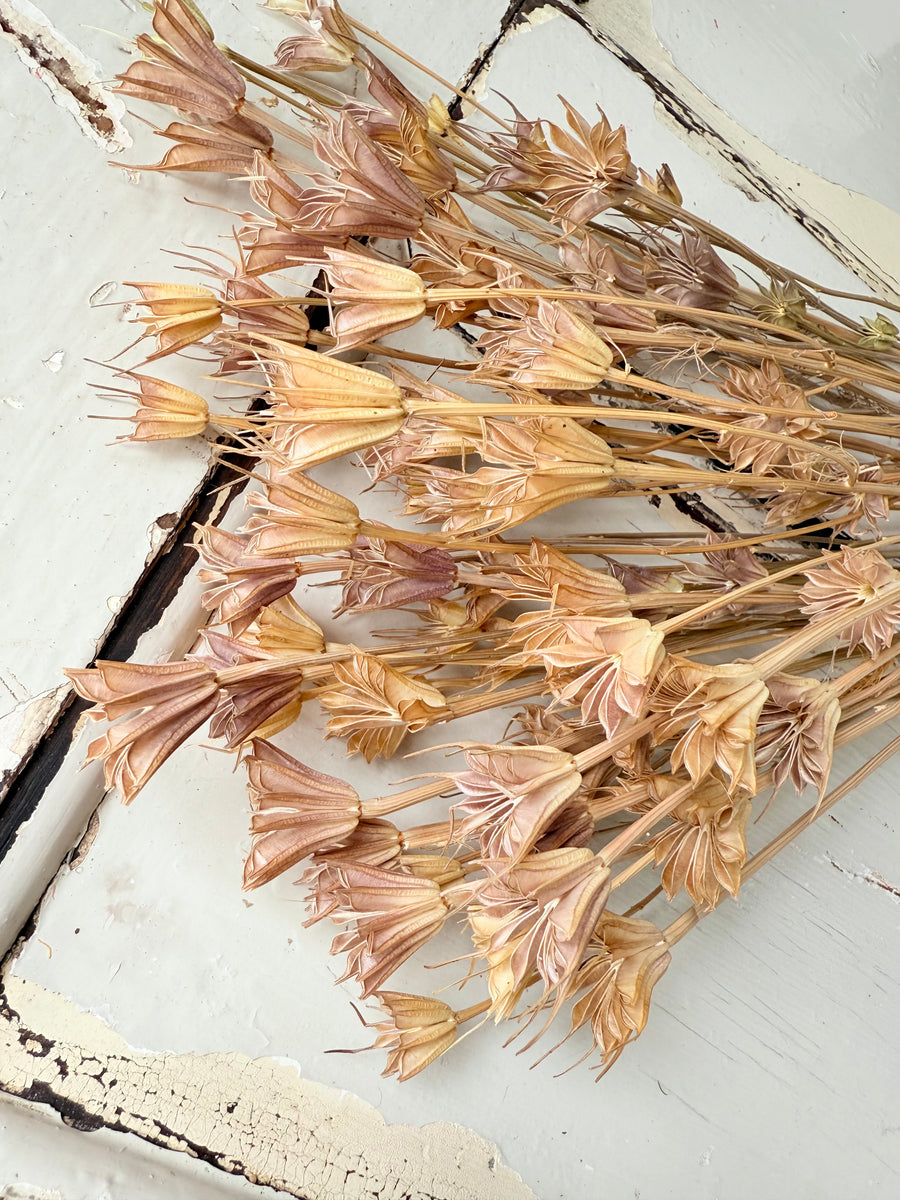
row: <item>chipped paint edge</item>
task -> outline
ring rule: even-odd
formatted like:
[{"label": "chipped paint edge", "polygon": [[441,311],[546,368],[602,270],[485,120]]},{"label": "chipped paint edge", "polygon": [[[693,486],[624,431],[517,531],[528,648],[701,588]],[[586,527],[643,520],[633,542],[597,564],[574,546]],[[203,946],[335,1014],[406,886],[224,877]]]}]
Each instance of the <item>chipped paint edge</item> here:
[{"label": "chipped paint edge", "polygon": [[403,1195],[418,1200],[535,1200],[535,1194],[512,1169],[501,1164],[499,1150],[470,1129],[444,1122],[418,1127],[387,1123],[376,1109],[356,1096],[303,1078],[296,1063],[268,1058],[252,1059],[240,1054],[173,1054],[136,1051],[98,1018],[80,1010],[67,999],[32,982],[7,975],[3,1003],[4,1019],[0,1027],[0,1089],[17,1097],[53,1107],[70,1126],[88,1132],[104,1126],[204,1160],[225,1171],[307,1200],[368,1200],[373,1195]]},{"label": "chipped paint edge", "polygon": [[748,182],[755,192],[775,202],[881,296],[895,301],[900,299],[900,215],[872,198],[825,179],[808,168],[781,155],[746,130],[682,74],[659,39],[652,22],[652,0],[548,0],[645,81],[657,97],[657,118],[716,166],[730,184],[735,184],[735,173]]},{"label": "chipped paint edge", "polygon": [[56,103],[71,115],[88,139],[108,153],[118,153],[132,145],[132,139],[124,123],[126,109],[120,99],[103,86],[100,64],[90,59],[56,29],[44,13],[28,0],[0,0],[0,33],[14,45],[18,58],[48,89]]}]

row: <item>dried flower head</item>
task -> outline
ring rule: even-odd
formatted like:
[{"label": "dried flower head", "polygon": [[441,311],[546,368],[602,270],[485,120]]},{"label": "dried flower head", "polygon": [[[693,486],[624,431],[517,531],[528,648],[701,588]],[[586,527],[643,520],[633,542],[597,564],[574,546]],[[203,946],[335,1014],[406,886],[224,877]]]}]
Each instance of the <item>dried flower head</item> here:
[{"label": "dried flower head", "polygon": [[399,670],[370,654],[356,651],[349,663],[336,663],[334,668],[335,684],[321,693],[321,703],[330,714],[326,735],[346,738],[349,752],[360,752],[369,763],[376,757],[391,757],[407,735],[432,723],[447,712],[442,692],[421,678]]},{"label": "dried flower head", "polygon": [[311,922],[327,914],[332,920],[348,923],[353,927],[333,939],[331,953],[347,953],[347,969],[342,979],[355,977],[361,985],[361,995],[365,998],[380,988],[396,969],[441,929],[450,912],[439,885],[432,880],[360,863],[326,860],[315,883]]},{"label": "dried flower head", "polygon": [[[876,611],[862,614],[859,619],[849,624],[839,636],[851,650],[861,643],[874,656],[892,643],[895,628],[900,622],[900,575],[877,550],[869,548],[845,548],[823,568],[811,568],[805,572],[807,582],[801,590],[802,612],[816,621],[828,616],[844,613],[851,618],[855,609],[887,600],[887,604]],[[889,599],[896,590],[896,600]]]},{"label": "dried flower head", "polygon": [[442,597],[457,586],[457,566],[452,556],[444,549],[369,537],[361,540],[349,550],[349,562],[344,573],[344,585],[339,613],[372,611],[385,608],[398,608]]},{"label": "dried flower head", "polygon": [[264,606],[272,603],[292,590],[298,577],[298,565],[292,557],[263,558],[250,552],[250,538],[213,526],[203,526],[197,528],[197,544],[205,566],[198,573],[199,581],[214,585],[202,594],[202,603],[206,609],[214,613],[214,623],[229,624],[234,636],[240,636]]},{"label": "dried flower head", "polygon": [[678,738],[670,756],[673,771],[685,766],[694,784],[701,783],[717,765],[731,780],[731,791],[741,787],[752,795],[756,791],[755,742],[757,721],[767,695],[766,686],[752,664],[735,662],[714,666],[697,663],[681,656],[670,656],[651,699],[651,706],[660,716],[654,731],[654,742],[658,745],[673,737]]},{"label": "dried flower head", "polygon": [[100,737],[89,743],[86,761],[104,760],[106,786],[118,788],[125,804],[131,801],[173,751],[211,716],[217,704],[219,689],[214,672],[203,663],[190,661],[158,664],[134,664],[99,661],[94,669],[65,671],[79,695],[95,704],[87,713],[92,720],[105,719],[115,723]]},{"label": "dried flower head", "polygon": [[777,673],[766,679],[769,695],[760,713],[757,730],[757,764],[760,769],[772,769],[773,784],[778,788],[789,777],[799,794],[810,784],[816,788],[821,799],[825,794],[833,757],[834,739],[841,713],[841,705],[832,688],[815,679]]},{"label": "dried flower head", "polygon": [[707,238],[702,234],[684,229],[681,233],[680,244],[659,236],[655,249],[655,265],[647,272],[647,281],[659,294],[680,305],[714,311],[727,309],[737,293],[738,283],[734,273],[717,254]]},{"label": "dried flower head", "polygon": [[[684,887],[693,903],[701,908],[714,908],[719,901],[723,889],[735,897],[740,887],[741,873],[747,854],[745,833],[751,807],[750,797],[742,793],[734,797],[716,777],[708,777],[672,811],[672,823],[652,839],[656,865],[662,869],[662,884],[670,900]],[[651,783],[658,799],[665,800],[685,782],[669,776],[657,776]]]},{"label": "dried flower head", "polygon": [[332,287],[330,296],[337,309],[332,321],[332,329],[340,349],[344,350],[415,324],[425,314],[426,294],[422,281],[414,272],[376,257],[355,252],[328,248],[325,269]]},{"label": "dried flower head", "polygon": [[196,436],[205,432],[209,419],[209,411],[206,401],[196,393],[159,379],[130,371],[121,372],[138,385],[138,392],[122,391],[139,402],[135,413],[127,418],[134,422],[135,430],[118,440],[149,441]]},{"label": "dried flower head", "polygon": [[405,418],[400,389],[389,379],[375,372],[267,336],[263,339],[266,347],[266,367],[271,389],[278,403],[267,414],[272,426],[272,444],[290,459],[292,466],[304,469],[369,446],[393,435],[402,428]]},{"label": "dried flower head", "polygon": [[453,1045],[457,1035],[457,1018],[452,1008],[437,998],[390,991],[379,991],[374,994],[385,1011],[385,1018],[375,1023],[374,1027],[378,1032],[372,1049],[387,1049],[387,1065],[382,1073],[384,1077],[396,1076],[399,1082],[404,1082],[422,1071]]},{"label": "dried flower head", "polygon": [[268,882],[314,852],[334,848],[342,844],[355,829],[360,817],[359,797],[353,788],[337,778],[315,771],[266,741],[258,739],[252,742],[252,753],[244,758],[248,774],[248,790],[253,813],[251,820],[252,845],[244,867],[244,889],[252,889]]},{"label": "dried flower head", "polygon": [[609,870],[602,859],[585,849],[574,848],[533,854],[509,870],[503,862],[486,864],[491,871],[486,881],[480,884],[468,914],[477,953],[488,961],[488,982],[496,1021],[510,1015],[537,971],[547,991],[562,985],[577,969],[609,895]]},{"label": "dried flower head", "polygon": [[145,326],[146,335],[156,337],[158,350],[147,358],[148,362],[180,350],[207,337],[220,327],[222,310],[221,303],[209,288],[182,284],[126,282],[126,286],[134,287],[141,293],[141,299],[135,303],[147,311],[147,315],[138,316],[137,320]]},{"label": "dried flower head", "polygon": [[483,334],[476,345],[483,351],[484,360],[475,375],[486,380],[508,380],[517,384],[534,388],[588,390],[594,388],[605,377],[614,357],[610,348],[586,321],[577,316],[570,306],[540,297],[537,302],[535,315],[504,322],[499,329]]},{"label": "dried flower head", "polygon": [[298,470],[290,468],[277,460],[270,465],[265,496],[257,493],[248,496],[248,503],[264,511],[248,520],[245,530],[250,536],[250,554],[268,558],[318,553],[322,554],[347,549],[356,542],[359,526],[359,512],[354,504],[341,495],[323,487]]},{"label": "dried flower head", "polygon": [[663,933],[650,922],[621,916],[607,911],[602,914],[595,937],[588,947],[588,954],[567,990],[567,997],[577,997],[572,1007],[571,1028],[565,1040],[586,1024],[590,1027],[595,1047],[601,1051],[604,1070],[609,1068],[619,1057],[627,1044],[642,1032],[648,1020],[652,991],[671,961]]},{"label": "dried flower head", "polygon": [[503,747],[499,746],[471,746],[464,749],[468,769],[447,776],[464,797],[451,807],[455,833],[464,838],[478,833],[482,854],[485,858],[515,863],[528,853],[581,786],[581,776],[571,755],[548,746]]}]

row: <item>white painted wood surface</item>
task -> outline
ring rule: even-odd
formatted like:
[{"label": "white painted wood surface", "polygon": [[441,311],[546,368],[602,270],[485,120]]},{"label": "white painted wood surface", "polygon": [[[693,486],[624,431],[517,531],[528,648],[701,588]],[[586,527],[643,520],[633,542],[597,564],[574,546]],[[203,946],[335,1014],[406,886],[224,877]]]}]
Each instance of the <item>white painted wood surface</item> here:
[{"label": "white painted wood surface", "polygon": [[[380,1059],[323,1053],[366,1041],[327,953],[328,930],[301,930],[302,906],[287,879],[245,898],[238,889],[246,822],[244,789],[227,758],[197,741],[165,766],[130,810],[107,796],[75,866],[63,865],[46,892],[34,926],[7,964],[2,1083],[33,1067],[23,1029],[54,1044],[35,1069],[79,1111],[112,1113],[121,1096],[145,1095],[116,1117],[129,1135],[60,1130],[43,1106],[0,1109],[0,1187],[29,1185],[63,1197],[209,1195],[211,1168],[193,1170],[188,1156],[146,1150],[145,1139],[204,1146],[296,1196],[387,1195],[501,1197],[737,1200],[888,1196],[898,1192],[900,1122],[895,1088],[900,1062],[900,845],[896,824],[896,769],[889,768],[815,827],[677,948],[645,1034],[599,1086],[583,1068],[554,1080],[568,1058],[532,1071],[490,1028],[463,1042],[426,1074],[402,1086],[379,1078]],[[17,325],[4,387],[16,404],[0,407],[11,499],[4,511],[4,573],[12,581],[0,666],[21,682],[6,746],[15,764],[28,702],[47,694],[33,729],[48,721],[61,666],[87,661],[110,619],[109,596],[128,594],[148,552],[147,530],[162,513],[180,511],[205,470],[202,451],[107,446],[110,427],[84,419],[99,408],[80,357],[114,354],[127,338],[112,310],[91,311],[87,298],[107,278],[166,276],[159,245],[214,237],[222,225],[198,209],[185,220],[178,177],[144,176],[136,187],[105,165],[105,156],[8,50],[0,74],[11,169],[1,205],[4,262],[13,264],[0,297]],[[688,53],[673,35],[675,7],[593,1],[538,10],[511,28],[479,79],[532,115],[550,115],[559,91],[584,111],[596,102],[627,127],[635,160],[649,168],[668,161],[690,205],[779,260],[834,286],[858,288],[858,281],[787,210],[796,205],[821,237],[841,239],[843,261],[869,264],[868,278],[888,286],[899,276],[888,171],[866,185],[835,139],[833,167],[821,187],[819,150],[777,119],[777,105],[754,104],[756,61],[733,39],[714,76],[700,70],[705,5],[692,6],[697,30]],[[19,841],[0,881],[9,941],[103,796],[99,772],[75,774],[83,739],[70,755]],[[348,9],[458,79],[500,29],[504,5],[473,0],[351,0]],[[116,0],[45,2],[47,18],[98,63],[97,79],[110,77],[125,61],[115,41],[80,23],[133,34],[143,19]],[[197,611],[197,584],[190,579],[158,627],[145,636],[135,657],[148,660],[185,648]],[[247,3],[205,5],[221,36],[278,40],[279,21]],[[46,281],[17,234],[38,211],[50,229]],[[814,101],[823,123],[852,111],[853,76],[821,90]],[[331,742],[305,748],[320,769],[346,772],[342,748]],[[672,114],[678,106],[726,141],[685,131]],[[410,988],[434,986],[433,975],[416,967],[402,976]],[[221,1194],[268,1194],[224,1177]],[[127,1145],[112,1163],[91,1139]],[[472,1130],[499,1148],[485,1149],[446,1122]],[[380,1129],[353,1096],[374,1107],[389,1125]],[[124,122],[143,152],[148,141],[129,117]],[[887,75],[878,101],[896,112]],[[474,1175],[453,1178],[454,1153]],[[848,772],[864,757],[858,747],[843,759]],[[184,1104],[154,1082],[184,1088]],[[230,1112],[226,1087],[243,1080]],[[42,363],[65,350],[58,373]],[[875,30],[859,54],[877,54]],[[822,44],[844,28],[835,15]],[[784,172],[799,158],[796,187]],[[25,138],[10,135],[12,111]]]}]

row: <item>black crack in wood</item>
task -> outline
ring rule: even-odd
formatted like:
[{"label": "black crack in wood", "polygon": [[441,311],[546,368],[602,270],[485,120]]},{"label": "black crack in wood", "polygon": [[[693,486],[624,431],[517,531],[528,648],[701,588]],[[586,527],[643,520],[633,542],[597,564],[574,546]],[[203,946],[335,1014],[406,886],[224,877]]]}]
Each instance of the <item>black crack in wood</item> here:
[{"label": "black crack in wood", "polygon": [[[483,47],[464,75],[460,85],[461,90],[468,90],[485,70],[489,70],[496,51],[509,34],[518,26],[524,23],[533,12],[548,6],[547,0],[511,0],[501,20],[496,34],[487,45]],[[447,109],[452,120],[461,120],[463,115],[463,101],[458,97]],[[571,0],[575,4],[585,4],[589,0]],[[548,5],[554,7],[558,5]]]},{"label": "black crack in wood", "polygon": [[0,14],[0,31],[8,36],[38,70],[49,73],[63,89],[73,97],[85,121],[107,142],[115,136],[116,122],[108,114],[108,108],[96,86],[79,78],[74,67],[58,50],[51,49],[38,35],[29,35],[17,28],[11,20]]},{"label": "black crack in wood", "polygon": [[[194,526],[207,523],[224,514],[229,504],[246,484],[246,477],[242,472],[252,466],[252,459],[235,457],[228,461],[217,461],[210,467],[195,494],[173,524],[166,538],[141,575],[97,650],[96,659],[128,660],[140,637],[157,624],[176,596],[185,578],[195,563]],[[90,705],[73,694],[52,724],[12,775],[0,813],[0,861],[14,843],[19,828],[31,815],[62,764],[71,747],[78,721]]]},{"label": "black crack in wood", "polygon": [[[487,45],[481,48],[479,53],[465,73],[459,85],[461,90],[465,91],[471,88],[483,71],[489,70],[496,50],[516,23],[522,10],[532,0],[511,0],[501,20],[495,35]],[[463,100],[458,97],[448,107],[448,112],[452,120],[457,121],[463,118]]]},{"label": "black crack in wood", "polygon": [[578,9],[584,0],[541,0],[544,6],[553,7],[576,22],[595,41],[611,53],[648,86],[660,104],[677,124],[709,145],[761,194],[775,203],[846,266],[857,274],[861,272],[872,282],[876,281],[892,295],[896,288],[879,273],[878,266],[867,258],[859,248],[838,238],[834,232],[804,209],[791,195],[762,172],[757,164],[743,155],[693,109],[669,86],[604,30],[593,23]]}]

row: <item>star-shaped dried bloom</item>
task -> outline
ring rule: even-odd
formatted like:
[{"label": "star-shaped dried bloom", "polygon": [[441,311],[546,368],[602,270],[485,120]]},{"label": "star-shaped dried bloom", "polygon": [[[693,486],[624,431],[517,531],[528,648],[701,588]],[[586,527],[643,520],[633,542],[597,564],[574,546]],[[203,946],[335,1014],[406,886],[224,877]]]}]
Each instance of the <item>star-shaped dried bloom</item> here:
[{"label": "star-shaped dried bloom", "polygon": [[622,584],[611,575],[585,567],[565,553],[536,538],[532,540],[528,557],[516,555],[516,569],[508,572],[509,584],[503,579],[499,585],[511,599],[531,599],[549,602],[554,610],[561,609],[570,613],[589,613],[614,618],[630,616],[627,593]]},{"label": "star-shaped dried bloom", "polygon": [[810,404],[803,389],[786,381],[778,365],[773,360],[763,360],[759,366],[730,365],[721,386],[725,393],[750,405],[757,404],[789,410],[790,415],[763,412],[741,417],[729,412],[727,418],[730,429],[719,434],[719,448],[724,459],[738,470],[752,469],[755,474],[766,474],[783,465],[789,468],[805,466],[810,455],[800,448],[772,439],[754,436],[754,429],[782,434],[814,443],[824,437],[816,410]]},{"label": "star-shaped dried bloom", "polygon": [[355,543],[359,528],[359,512],[355,505],[343,496],[320,485],[302,473],[275,459],[270,462],[269,477],[265,485],[265,496],[255,492],[248,497],[248,503],[264,511],[248,520],[245,531],[251,535],[250,554],[266,558],[312,554],[325,554],[347,549]]},{"label": "star-shaped dried bloom", "polygon": [[274,656],[287,657],[302,655],[318,655],[325,651],[326,646],[323,629],[305,613],[291,596],[283,596],[260,610],[254,623],[245,635],[262,651]]},{"label": "star-shaped dried bloom", "polygon": [[444,549],[369,537],[359,541],[349,552],[349,564],[345,570],[341,604],[337,613],[374,611],[385,608],[398,608],[442,597],[457,586],[457,566],[452,556]]},{"label": "star-shaped dried bloom", "polygon": [[196,436],[205,432],[209,419],[209,411],[205,399],[193,392],[162,380],[131,371],[122,371],[121,374],[134,381],[138,388],[137,393],[123,388],[114,390],[137,400],[138,408],[127,419],[134,423],[134,431],[117,440],[146,441]]},{"label": "star-shaped dried bloom", "polygon": [[252,173],[257,153],[269,157],[273,156],[272,135],[263,125],[245,118],[233,118],[228,121],[218,122],[209,129],[174,121],[163,130],[153,130],[156,134],[174,142],[158,164],[111,164],[131,170],[152,171],[207,172],[237,176]]},{"label": "star-shaped dried bloom", "polygon": [[291,8],[290,13],[300,24],[302,33],[283,39],[275,49],[276,67],[285,72],[314,72],[343,71],[352,65],[358,48],[358,42],[338,5],[324,0],[304,0]]},{"label": "star-shaped dried bloom", "polygon": [[508,529],[562,504],[604,491],[610,484],[614,459],[605,441],[567,418],[542,418],[514,421],[485,420],[479,454],[485,461],[504,463],[503,467],[484,466],[473,472],[437,467],[424,468],[412,467],[407,472],[408,499],[406,511],[420,514],[423,520],[443,520],[445,530],[462,533],[493,527],[497,531]]},{"label": "star-shaped dried bloom", "polygon": [[[873,656],[891,645],[896,627],[900,622],[900,575],[877,550],[869,548],[845,548],[824,567],[810,569],[804,572],[807,582],[800,591],[801,611],[811,617],[811,623],[833,615],[846,614],[849,621],[855,610],[873,602],[889,601],[876,612],[863,613],[858,620],[849,624],[838,637],[852,650],[861,643]],[[889,600],[895,592],[897,598]]]},{"label": "star-shaped dried bloom", "polygon": [[[493,172],[485,181],[485,189],[513,189],[545,192],[550,207],[569,225],[574,226],[585,223],[621,199],[627,186],[638,179],[629,155],[624,127],[612,128],[600,109],[600,121],[592,125],[563,99],[569,132],[550,122],[528,122],[518,117],[515,149],[505,149],[509,165]],[[540,124],[546,124],[551,145],[545,139]],[[504,149],[503,137],[494,139],[498,149]]]},{"label": "star-shaped dried bloom", "polygon": [[506,381],[540,389],[591,390],[603,379],[612,363],[612,351],[588,323],[579,317],[567,305],[542,297],[537,300],[536,314],[503,322],[501,328],[483,334],[476,345],[483,351],[483,361],[472,378]]},{"label": "star-shaped dried bloom", "polygon": [[95,704],[86,714],[93,720],[105,719],[115,723],[103,735],[89,743],[86,761],[104,760],[106,787],[118,787],[124,803],[130,803],[170,754],[211,716],[218,700],[219,690],[215,673],[205,664],[191,661],[157,664],[135,664],[98,661],[95,668],[65,671],[79,695]]},{"label": "star-shaped dried bloom", "polygon": [[[736,897],[740,886],[741,873],[747,854],[745,831],[751,808],[751,798],[746,795],[732,796],[719,780],[712,776],[707,778],[672,811],[672,823],[652,839],[656,865],[662,869],[662,883],[669,901],[684,887],[694,904],[703,909],[711,909],[718,904],[723,889]],[[664,800],[685,783],[671,776],[654,776],[653,789],[659,800]]]},{"label": "star-shaped dried bloom", "polygon": [[670,755],[673,771],[685,766],[694,783],[701,783],[717,765],[731,780],[731,790],[742,788],[752,795],[756,792],[755,743],[757,721],[767,695],[767,688],[753,665],[739,662],[712,666],[698,663],[681,656],[669,656],[651,700],[651,708],[660,715],[653,736],[656,745],[675,737],[679,738]]},{"label": "star-shaped dried bloom", "polygon": [[404,1082],[422,1071],[451,1047],[456,1039],[457,1018],[452,1008],[437,998],[390,991],[380,991],[375,994],[385,1011],[385,1018],[375,1023],[374,1028],[378,1031],[372,1049],[387,1049],[387,1065],[382,1073],[384,1077],[396,1076],[399,1082]]},{"label": "star-shaped dried bloom", "polygon": [[832,763],[835,733],[841,714],[841,705],[832,688],[816,679],[777,673],[766,679],[769,696],[760,714],[757,733],[757,767],[763,770],[771,768],[775,787],[779,787],[789,777],[799,794],[810,784],[816,788],[821,799],[825,793]]},{"label": "star-shaped dried bloom", "polygon": [[213,623],[229,625],[233,634],[239,638],[264,606],[272,603],[292,591],[298,576],[298,565],[292,557],[264,558],[250,553],[250,538],[213,526],[198,527],[198,547],[205,566],[198,573],[199,581],[212,585],[201,597],[204,608],[214,613]]},{"label": "star-shaped dried bloom", "polygon": [[586,298],[582,303],[598,314],[604,326],[639,331],[653,331],[657,326],[653,310],[615,301],[634,297],[647,297],[646,281],[641,270],[620,258],[612,248],[590,234],[586,234],[578,245],[570,241],[561,244],[559,250],[560,258],[571,274],[574,285],[592,293],[590,299]]},{"label": "star-shaped dried bloom", "polygon": [[[868,532],[877,532],[890,516],[890,505],[888,495],[869,490],[863,491],[856,490],[848,496],[830,496],[828,504],[821,509],[821,519],[833,522],[834,526],[853,537],[858,537]],[[871,483],[884,481],[884,471],[879,463],[875,462],[861,467],[857,476],[858,482]]]},{"label": "star-shaped dried bloom", "polygon": [[325,250],[327,261],[324,268],[332,286],[330,296],[337,309],[332,321],[332,329],[339,349],[345,350],[415,324],[425,313],[426,295],[423,283],[415,273],[403,267],[369,255],[329,247]]},{"label": "star-shaped dried bloom", "polygon": [[647,272],[647,281],[658,293],[674,303],[688,307],[717,311],[727,309],[737,294],[738,282],[733,272],[719,256],[703,234],[683,229],[680,244],[662,237],[658,237],[655,249],[656,264]]},{"label": "star-shaped dried bloom", "polygon": [[398,670],[373,655],[357,651],[348,663],[338,662],[334,668],[335,683],[322,691],[320,698],[322,705],[330,714],[326,737],[340,736],[347,740],[349,752],[360,752],[369,763],[376,757],[389,758],[394,754],[408,733],[414,733],[446,715],[447,709],[442,693],[420,677]]},{"label": "star-shaped dried bloom", "polygon": [[707,537],[710,547],[702,551],[702,562],[695,558],[688,561],[680,573],[685,582],[713,589],[728,591],[765,578],[768,572],[749,547],[744,546],[716,549],[717,542],[726,540],[725,535],[710,533]]},{"label": "star-shaped dried bloom", "polygon": [[357,978],[364,998],[381,988],[395,970],[441,929],[450,911],[439,885],[433,880],[365,864],[327,860],[317,879],[317,894],[314,898],[312,920],[319,920],[323,908],[333,920],[350,924],[352,928],[334,938],[331,954],[347,953],[347,969],[342,979]]},{"label": "star-shaped dried bloom", "polygon": [[237,749],[253,737],[264,738],[273,736],[291,724],[298,717],[303,701],[303,676],[301,668],[295,663],[286,663],[250,644],[207,629],[201,633],[206,651],[200,658],[215,669],[221,690],[218,704],[210,723],[210,735],[214,738],[224,738],[228,749]]},{"label": "star-shaped dried bloom", "polygon": [[201,286],[167,283],[126,282],[126,286],[135,287],[142,297],[136,304],[148,312],[136,318],[145,328],[145,336],[154,336],[157,342],[157,351],[148,357],[148,362],[178,351],[207,337],[220,327],[222,319],[222,305],[211,290]]},{"label": "star-shaped dried bloom", "polygon": [[400,239],[417,236],[424,213],[424,198],[401,170],[391,162],[383,149],[371,139],[344,109],[336,119],[323,115],[323,127],[312,137],[318,161],[332,169],[335,178],[316,172],[308,172],[312,185],[299,192],[299,205],[290,222],[295,231],[311,233],[321,228],[333,235],[359,236],[364,235]]},{"label": "star-shaped dried bloom", "polygon": [[402,846],[401,833],[390,821],[374,818],[362,818],[352,832],[345,836],[340,845],[331,849],[318,851],[313,854],[310,865],[296,883],[306,888],[311,912],[306,924],[311,925],[328,916],[337,909],[337,898],[328,887],[319,888],[320,877],[327,864],[348,863],[360,863],[372,866],[398,869]]},{"label": "star-shaped dried bloom", "polygon": [[[663,635],[644,620],[631,617],[613,619],[582,616],[565,618],[557,624],[558,639],[537,651],[545,666],[549,686],[560,702],[580,705],[583,723],[601,722],[609,737],[613,737],[624,720],[643,715],[648,693],[664,660]],[[529,642],[522,653],[529,654]]]},{"label": "star-shaped dried bloom", "polygon": [[389,379],[373,371],[265,335],[261,340],[265,343],[265,368],[276,404],[266,415],[272,427],[272,444],[288,458],[293,466],[304,469],[369,446],[397,433],[404,424],[405,416],[399,387]]},{"label": "star-shaped dried bloom", "polygon": [[268,882],[316,851],[332,849],[342,844],[355,829],[360,817],[359,798],[354,789],[339,779],[313,770],[265,740],[255,739],[252,743],[252,753],[244,758],[248,773],[248,790],[253,813],[251,820],[252,845],[245,864],[243,887],[251,890]]},{"label": "star-shaped dried bloom", "polygon": [[608,1069],[619,1057],[627,1044],[641,1033],[647,1022],[653,989],[666,970],[671,960],[662,932],[650,922],[621,916],[607,911],[602,914],[595,937],[588,947],[588,956],[572,979],[565,998],[578,996],[572,1008],[570,1032],[565,1040],[585,1025],[590,1027],[595,1047],[601,1051],[604,1069]]},{"label": "star-shaped dried bloom", "polygon": [[477,953],[488,961],[488,982],[496,1021],[510,1015],[537,971],[547,991],[560,986],[578,969],[586,947],[605,906],[609,891],[609,870],[603,860],[586,849],[573,848],[534,853],[510,870],[504,862],[486,862],[490,875],[479,885],[468,914]]},{"label": "star-shaped dried bloom", "polygon": [[571,755],[548,746],[471,746],[464,749],[468,770],[455,772],[447,777],[465,797],[451,807],[455,835],[466,838],[476,832],[479,836],[482,855],[486,858],[516,862],[526,855],[581,786],[582,778]]},{"label": "star-shaped dried bloom", "polygon": [[[372,105],[351,99],[345,106],[369,136],[378,143],[417,189],[432,202],[456,185],[456,173],[451,161],[439,148],[434,133],[447,131],[433,129],[433,108],[423,105],[379,59],[363,48],[358,58],[366,72],[370,96],[376,103]],[[449,122],[444,108],[443,124]]]},{"label": "star-shaped dried bloom", "polygon": [[245,85],[243,77],[215,43],[212,31],[193,4],[183,0],[155,0],[152,24],[157,38],[141,33],[135,42],[143,57],[130,65],[126,72],[118,76],[117,92],[143,100],[170,105],[185,114],[196,116],[201,122],[214,124],[238,117],[245,98]]}]

